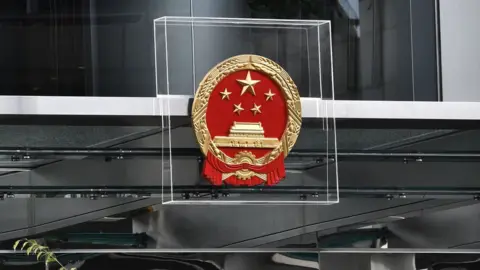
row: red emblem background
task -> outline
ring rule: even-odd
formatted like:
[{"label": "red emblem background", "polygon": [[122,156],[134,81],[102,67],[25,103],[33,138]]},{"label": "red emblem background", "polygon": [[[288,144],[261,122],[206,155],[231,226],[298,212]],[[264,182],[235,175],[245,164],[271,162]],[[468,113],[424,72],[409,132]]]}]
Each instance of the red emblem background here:
[{"label": "red emblem background", "polygon": [[[274,137],[280,140],[285,130],[287,121],[287,111],[283,94],[274,81],[264,74],[257,71],[250,71],[252,80],[262,80],[255,85],[255,96],[248,92],[241,96],[240,95],[242,87],[237,81],[237,79],[244,79],[247,74],[248,70],[243,70],[227,75],[214,89],[210,97],[208,107],[206,113],[207,126],[212,138],[216,136],[227,136],[234,122],[261,122],[265,132],[265,137]],[[246,150],[255,154],[257,158],[261,157],[271,151],[271,149],[245,148],[241,149],[233,148],[218,148],[228,155],[233,158],[237,152]],[[220,93],[226,88],[232,93],[229,100],[223,99]],[[234,105],[240,103],[245,110],[239,114],[233,113]],[[261,113],[254,115],[250,109],[255,105],[261,105]],[[266,101],[265,93],[269,92],[269,88],[275,95],[272,100]]]},{"label": "red emblem background", "polygon": [[[207,127],[211,137],[222,136],[227,136],[234,122],[260,122],[264,129],[265,137],[272,138],[277,138],[280,142],[286,128],[287,120],[287,110],[284,96],[278,85],[268,76],[259,71],[251,70],[242,70],[230,74],[217,84],[210,96],[206,113],[206,117]],[[218,148],[228,156],[232,158],[241,151],[247,151],[252,152],[258,159],[272,151],[272,149],[248,148],[238,148],[220,147]],[[245,185],[250,186],[264,184],[263,180],[255,176],[249,179],[243,180],[238,179],[233,175],[223,181],[233,185]],[[246,78],[249,71],[252,79],[261,81],[254,86],[255,92],[254,96],[248,91],[241,96],[242,85],[239,84],[237,80],[241,80]],[[234,104],[240,104],[244,109],[240,114],[234,113]],[[222,99],[221,92],[226,88],[230,92],[229,99]],[[261,106],[261,113],[255,114],[250,110],[254,105]],[[266,95],[264,94],[270,91],[275,94],[272,99],[266,101]],[[283,160],[283,156],[279,157]],[[216,182],[213,184],[220,184]]]}]

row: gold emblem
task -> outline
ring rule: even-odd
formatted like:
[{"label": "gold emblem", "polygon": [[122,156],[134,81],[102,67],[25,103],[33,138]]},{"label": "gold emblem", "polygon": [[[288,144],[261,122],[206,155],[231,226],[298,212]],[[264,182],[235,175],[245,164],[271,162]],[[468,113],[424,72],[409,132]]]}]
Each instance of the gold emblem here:
[{"label": "gold emblem", "polygon": [[[301,101],[296,85],[286,71],[279,65],[270,59],[256,55],[240,55],[229,58],[211,69],[201,82],[195,96],[192,108],[192,118],[194,131],[201,150],[206,157],[208,153],[213,154],[217,159],[226,164],[246,164],[254,166],[260,166],[268,164],[278,158],[281,153],[285,158],[294,145],[301,129]],[[262,80],[253,79],[249,71],[255,71],[264,74],[277,85],[284,97],[287,110],[286,127],[281,138],[266,138],[261,122],[234,122],[227,136],[216,136],[212,138],[207,126],[206,113],[211,94],[219,82],[231,74],[244,70],[248,71],[245,79],[236,79],[241,86],[240,96],[249,93],[255,97],[255,85]],[[266,180],[266,174],[255,173],[247,168],[233,172],[223,173],[222,180],[234,175],[239,179],[248,179],[253,176]],[[229,156],[220,149],[238,148],[261,149],[269,149],[268,153],[262,156],[256,156],[248,151],[240,151],[234,156]],[[250,110],[256,118],[262,114],[262,105],[253,102],[253,106]],[[233,114],[239,115],[245,110],[239,102],[233,104]],[[266,102],[272,102],[275,95],[270,89],[262,99]],[[230,100],[230,92],[226,89],[221,94],[221,99]],[[245,105],[248,109],[252,105]]]}]

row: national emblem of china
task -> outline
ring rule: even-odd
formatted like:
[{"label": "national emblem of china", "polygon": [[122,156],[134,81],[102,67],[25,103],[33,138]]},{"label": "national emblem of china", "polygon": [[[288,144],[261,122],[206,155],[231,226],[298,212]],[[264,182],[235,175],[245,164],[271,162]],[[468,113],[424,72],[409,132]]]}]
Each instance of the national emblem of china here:
[{"label": "national emblem of china", "polygon": [[224,60],[209,71],[201,82],[195,96],[192,108],[192,117],[195,134],[201,150],[206,157],[203,166],[203,176],[214,185],[228,184],[238,186],[274,185],[280,182],[286,176],[284,160],[295,143],[301,129],[301,101],[296,85],[288,74],[280,65],[265,57],[254,55],[240,55]]}]

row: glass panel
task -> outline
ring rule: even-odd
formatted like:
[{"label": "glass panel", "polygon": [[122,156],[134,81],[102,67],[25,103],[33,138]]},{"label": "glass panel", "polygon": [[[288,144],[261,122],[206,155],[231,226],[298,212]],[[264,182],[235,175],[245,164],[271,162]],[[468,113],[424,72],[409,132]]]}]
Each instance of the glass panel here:
[{"label": "glass panel", "polygon": [[[173,122],[174,101],[178,95],[193,95],[196,89],[208,83],[200,83],[210,70],[214,74],[228,74],[234,76],[232,69],[247,62],[251,64],[252,78],[260,81],[255,91],[266,94],[269,85],[264,83],[265,75],[273,69],[263,70],[254,68],[273,60],[290,75],[299,88],[300,96],[308,98],[301,102],[304,115],[317,116],[303,125],[302,130],[310,128],[318,130],[325,138],[318,143],[324,145],[325,153],[313,157],[307,153],[291,150],[286,164],[286,180],[274,186],[237,187],[227,186],[223,181],[229,177],[227,173],[221,173],[222,181],[211,187],[201,176],[204,164],[211,164],[205,149],[206,159],[173,159],[171,152],[169,157],[170,163],[162,165],[169,174],[163,175],[164,183],[170,181],[171,203],[235,203],[253,203],[257,204],[278,203],[296,204],[309,203],[328,204],[338,202],[335,129],[335,120],[333,114],[333,107],[324,107],[318,98],[333,99],[333,91],[330,30],[330,23],[324,21],[228,19],[216,18],[163,17],[155,21],[155,29],[158,93],[163,96],[168,132],[164,146],[172,150],[184,147],[183,139],[177,135],[176,126]],[[231,112],[231,104],[218,107],[218,113],[224,116],[212,122],[207,112],[192,117],[196,119],[205,115],[205,127],[202,131],[208,130],[212,140],[227,136],[230,141],[230,134],[236,118],[231,119],[225,115]],[[267,125],[276,115],[272,114],[270,119],[261,118],[270,110],[262,94],[258,94],[251,98],[266,108],[259,117],[241,121],[260,121],[264,133],[273,132]],[[303,164],[306,158],[318,165],[325,166],[325,173],[315,179],[305,172],[312,164]],[[212,123],[219,121],[225,122],[225,131],[230,129],[230,133],[212,135]],[[219,150],[231,159],[236,158],[236,154],[222,148],[239,148],[237,140],[237,146],[220,146]],[[238,94],[242,88],[236,84],[228,89],[240,100],[249,102]],[[212,92],[220,85],[223,91],[227,77],[215,78],[210,81],[219,80]],[[235,56],[252,54],[228,62],[223,61]],[[218,96],[208,93],[208,103]],[[274,109],[274,113],[282,108],[284,103],[280,103],[278,108]],[[197,179],[192,179],[191,174],[198,175]],[[282,85],[278,80],[273,87]],[[281,70],[273,73],[280,74],[286,73]],[[282,129],[279,139],[287,129]],[[319,115],[328,115],[325,120]],[[261,153],[266,157],[269,152]],[[226,70],[221,73],[215,70]],[[283,89],[289,88],[284,84]],[[224,102],[233,102],[228,99]],[[281,76],[270,76],[276,78]]]},{"label": "glass panel", "polygon": [[301,97],[315,97],[332,98],[332,82],[330,36],[330,23],[325,21],[293,21],[230,19],[165,17],[156,21],[156,41],[157,73],[159,86],[158,94],[179,95],[192,95],[205,75],[215,65],[232,56],[244,54],[252,54],[264,56],[280,64],[289,74],[299,89]]}]

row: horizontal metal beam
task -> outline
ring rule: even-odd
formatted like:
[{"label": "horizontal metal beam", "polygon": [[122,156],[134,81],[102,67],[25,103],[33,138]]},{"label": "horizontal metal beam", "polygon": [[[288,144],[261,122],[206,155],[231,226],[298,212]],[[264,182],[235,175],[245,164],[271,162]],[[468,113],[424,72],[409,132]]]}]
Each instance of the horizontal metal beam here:
[{"label": "horizontal metal beam", "polygon": [[[192,96],[178,95],[161,95],[153,98],[117,97],[66,97],[22,96],[0,96],[0,115],[40,115],[87,116],[189,116],[189,106],[192,101]],[[324,100],[317,98],[302,98],[302,118],[329,118],[334,117],[340,119],[400,119],[413,120],[417,119],[446,120],[480,120],[480,108],[476,102],[415,102],[393,101],[341,101]]]},{"label": "horizontal metal beam", "polygon": [[[57,148],[53,147],[45,148],[5,147],[0,147],[0,155],[10,156],[12,161],[26,160],[30,160],[38,158],[47,159],[79,159],[100,157],[108,160],[134,158],[134,157],[143,158],[180,157],[201,157],[202,155],[198,148]],[[289,153],[289,158],[311,158],[319,163],[328,162],[332,162],[337,157],[338,161],[379,161],[377,160],[388,161],[418,162],[461,161],[476,161],[480,160],[480,151],[446,151],[438,152],[426,151],[384,150],[337,150],[337,154],[334,150],[294,150]]]},{"label": "horizontal metal beam", "polygon": [[[166,186],[91,186],[86,187],[78,186],[0,186],[0,199],[15,198],[15,195],[23,194],[33,195],[43,197],[57,197],[61,195],[86,195],[77,198],[88,198],[93,199],[114,197],[117,195],[128,195],[137,198],[142,198],[161,197],[162,193],[168,195],[171,191],[175,194],[181,194],[182,198],[188,200],[205,199],[204,195],[211,196],[212,199],[219,199],[236,194],[283,194],[287,195],[292,194],[306,197],[315,196],[329,192],[329,189],[321,186],[278,186],[268,187],[264,186],[254,187],[223,187],[201,186],[183,186],[179,185],[174,187]],[[480,188],[476,187],[466,187],[456,188],[439,186],[434,188],[384,187],[339,187],[340,198],[381,198],[390,200],[393,199],[465,199],[480,200]],[[336,187],[330,187],[330,191]],[[68,197],[73,199],[78,197]]]},{"label": "horizontal metal beam", "polygon": [[[480,250],[476,249],[423,249],[417,248],[403,249],[357,248],[227,248],[221,247],[223,248],[170,248],[148,249],[63,249],[53,250],[57,254],[116,254],[145,254],[168,253],[174,253],[178,254],[183,253],[213,253],[217,254],[240,253],[301,253],[305,254],[310,253],[315,253],[324,254],[329,253],[352,254],[480,254]],[[0,254],[26,254],[26,251],[0,250]]]},{"label": "horizontal metal beam", "polygon": [[[172,126],[180,119],[188,120],[189,110],[192,100],[192,96],[170,95],[171,96],[161,95],[157,97],[146,98],[122,97],[57,97],[23,96],[0,96],[0,124],[55,124],[86,125],[143,125]],[[315,119],[336,118],[339,127],[366,125],[365,121],[372,123],[379,128],[385,128],[384,125],[397,126],[404,121],[416,122],[423,121],[419,128],[428,128],[436,126],[448,126],[453,125],[470,127],[480,125],[476,122],[480,119],[480,106],[475,102],[414,102],[392,101],[340,101],[324,100],[317,98],[302,98],[302,116],[308,125],[308,119]],[[166,120],[169,115],[171,120]]]}]

